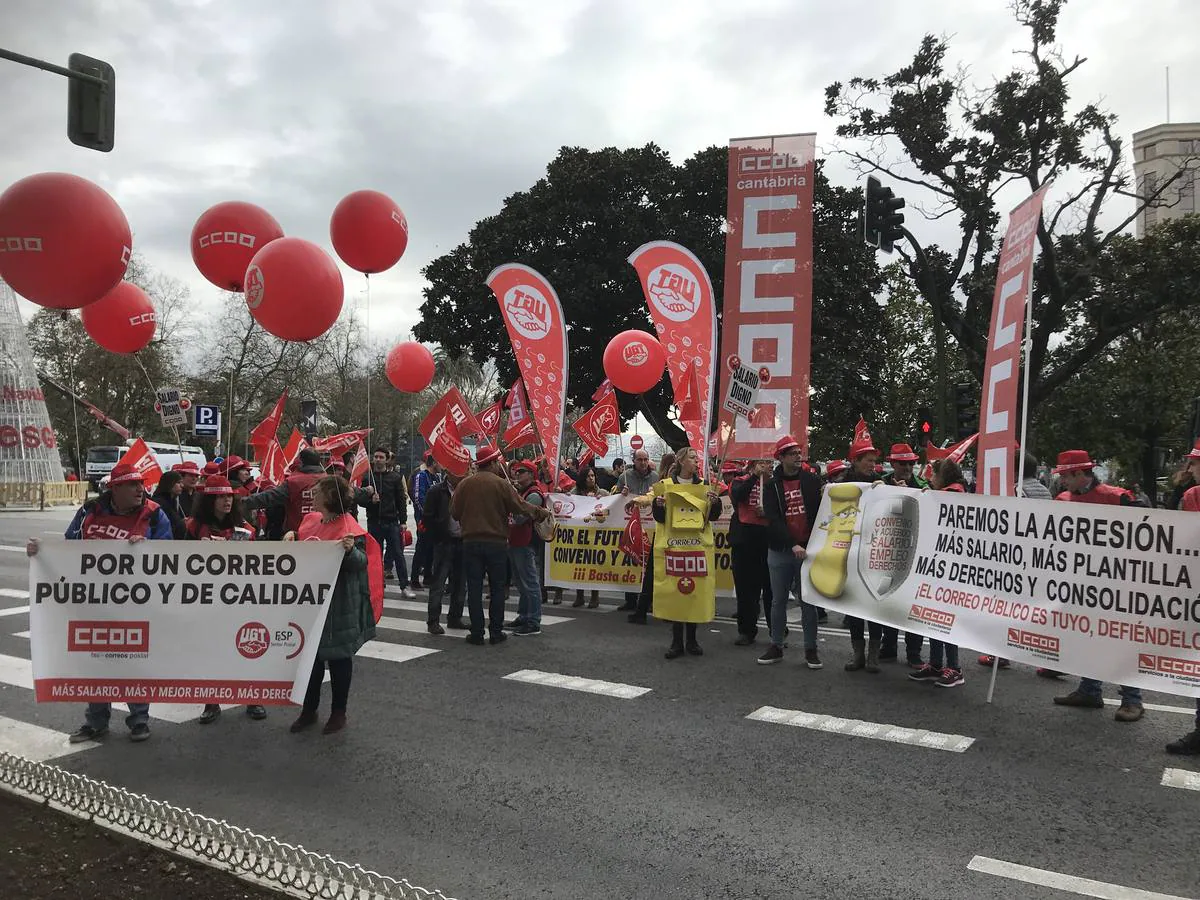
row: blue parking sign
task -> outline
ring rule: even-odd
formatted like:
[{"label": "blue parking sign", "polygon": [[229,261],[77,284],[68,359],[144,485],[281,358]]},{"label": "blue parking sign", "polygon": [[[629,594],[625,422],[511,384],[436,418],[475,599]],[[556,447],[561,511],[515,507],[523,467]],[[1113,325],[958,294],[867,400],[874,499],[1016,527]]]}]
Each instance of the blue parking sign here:
[{"label": "blue parking sign", "polygon": [[195,404],[194,409],[194,423],[193,434],[199,437],[219,437],[221,429],[221,412],[219,407],[214,405],[205,405]]}]

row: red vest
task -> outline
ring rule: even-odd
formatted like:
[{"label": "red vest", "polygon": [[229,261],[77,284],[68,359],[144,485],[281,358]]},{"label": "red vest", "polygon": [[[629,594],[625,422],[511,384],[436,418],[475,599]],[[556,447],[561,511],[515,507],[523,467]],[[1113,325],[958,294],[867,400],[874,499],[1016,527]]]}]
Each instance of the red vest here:
[{"label": "red vest", "polygon": [[1135,499],[1133,494],[1129,491],[1112,485],[1097,482],[1092,489],[1083,494],[1075,494],[1069,491],[1061,492],[1056,499],[1060,501],[1076,502],[1111,505],[1121,505],[1124,498],[1128,498],[1131,502]]},{"label": "red vest", "polygon": [[[532,520],[516,525],[510,525],[508,543],[510,547],[525,547],[530,545],[534,534]],[[522,493],[522,499],[526,500],[531,493],[540,493],[543,498],[543,506],[547,501],[549,490],[546,486],[536,482]]]},{"label": "red vest", "polygon": [[[212,540],[222,540],[226,541],[233,540],[234,528],[215,529],[200,523],[194,518],[188,518],[186,525],[187,534],[189,538],[201,540],[207,539]],[[255,540],[255,534],[253,528],[247,524],[243,528],[243,534],[249,534],[244,540]]]},{"label": "red vest", "polygon": [[748,502],[737,504],[736,512],[739,522],[744,525],[765,527],[769,523],[765,517],[758,514],[758,505],[755,501],[761,501],[761,483],[756,475],[747,475],[740,476],[733,480],[740,482],[752,477],[759,484],[751,490]]},{"label": "red vest", "polygon": [[297,530],[305,515],[313,511],[313,489],[316,483],[326,476],[322,474],[310,473],[296,473],[287,477],[285,482],[288,493],[284,526],[284,533]]},{"label": "red vest", "polygon": [[127,540],[134,535],[146,536],[151,517],[159,510],[159,506],[147,498],[135,514],[119,515],[110,510],[104,510],[99,503],[95,504],[86,516],[81,527],[81,539]]}]

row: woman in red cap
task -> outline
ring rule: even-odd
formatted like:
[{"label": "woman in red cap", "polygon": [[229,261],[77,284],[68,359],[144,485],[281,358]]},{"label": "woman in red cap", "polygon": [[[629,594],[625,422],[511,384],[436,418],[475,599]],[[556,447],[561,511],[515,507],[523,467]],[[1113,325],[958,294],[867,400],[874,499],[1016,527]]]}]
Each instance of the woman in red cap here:
[{"label": "woman in red cap", "polygon": [[[909,674],[910,680],[921,682],[932,682],[941,687],[950,688],[960,686],[965,683],[959,657],[959,649],[957,645],[931,638],[929,642],[929,661]],[[966,494],[966,484],[961,468],[958,463],[950,459],[938,459],[932,465],[931,489]]]},{"label": "woman in red cap", "polygon": [[[196,503],[193,516],[186,521],[185,539],[216,541],[236,541],[254,540],[255,529],[248,523],[241,507],[240,499],[229,479],[219,474],[208,477]],[[219,717],[222,708],[217,704],[206,704],[198,720],[202,724],[209,724]],[[266,719],[267,714],[265,707],[258,705],[247,705],[246,712],[249,717],[256,720]]]}]

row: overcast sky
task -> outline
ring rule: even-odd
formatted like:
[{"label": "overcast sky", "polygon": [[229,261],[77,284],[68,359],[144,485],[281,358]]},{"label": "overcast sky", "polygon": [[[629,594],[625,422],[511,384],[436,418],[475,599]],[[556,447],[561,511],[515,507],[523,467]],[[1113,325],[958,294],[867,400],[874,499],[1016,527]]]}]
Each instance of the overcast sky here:
[{"label": "overcast sky", "polygon": [[[329,248],[328,218],[336,202],[349,191],[370,187],[388,193],[405,209],[412,232],[408,252],[395,269],[373,279],[372,328],[374,340],[403,339],[418,316],[422,265],[464,240],[473,222],[498,211],[505,196],[531,186],[561,145],[629,147],[656,140],[679,162],[698,149],[744,135],[816,131],[821,150],[832,149],[834,123],[823,115],[823,89],[834,80],[889,73],[909,60],[924,32],[949,35],[953,60],[967,63],[979,85],[1008,70],[1026,37],[1000,0],[906,0],[902,3],[814,0],[314,0],[0,0],[0,46],[64,65],[75,50],[113,63],[118,83],[117,144],[111,155],[75,148],[65,137],[66,80],[0,60],[0,188],[29,173],[67,170],[98,181],[121,203],[135,232],[135,246],[151,265],[189,283],[198,310],[212,306],[217,295],[191,264],[187,240],[196,217],[214,202],[236,198],[263,205],[286,231]],[[1165,120],[1164,68],[1171,67],[1171,120],[1200,121],[1199,1],[1190,0],[1076,0],[1067,9],[1058,35],[1067,52],[1091,58],[1072,80],[1076,102],[1101,100],[1120,117],[1123,136]],[[361,304],[362,276],[346,271],[347,299]],[[847,185],[855,180],[842,162],[835,162],[830,175]]]}]

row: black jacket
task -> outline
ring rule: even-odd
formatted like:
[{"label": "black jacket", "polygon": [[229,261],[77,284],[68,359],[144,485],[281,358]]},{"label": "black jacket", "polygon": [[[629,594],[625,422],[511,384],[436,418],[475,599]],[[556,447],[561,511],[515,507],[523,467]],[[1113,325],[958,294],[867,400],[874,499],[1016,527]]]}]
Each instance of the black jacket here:
[{"label": "black jacket", "polygon": [[180,540],[184,538],[186,530],[186,520],[177,498],[156,492],[151,498],[163,511],[170,523],[174,540]]},{"label": "black jacket", "polygon": [[450,529],[452,519],[450,512],[451,492],[449,482],[444,480],[432,485],[427,492],[421,521],[427,536],[436,543],[444,543],[452,540]]},{"label": "black jacket", "polygon": [[362,488],[373,485],[377,491],[378,502],[369,502],[365,504],[368,524],[380,521],[389,523],[396,522],[407,525],[407,494],[403,476],[392,469],[382,473],[370,472],[362,478]]},{"label": "black jacket", "polygon": [[[782,465],[776,467],[765,488],[763,502],[765,513],[768,520],[768,547],[773,550],[789,552],[796,543],[788,527],[784,512],[785,508],[782,483],[784,479]],[[802,469],[796,477],[799,481],[805,509],[805,513],[810,529],[814,526],[821,499],[821,483],[818,477]]]}]

